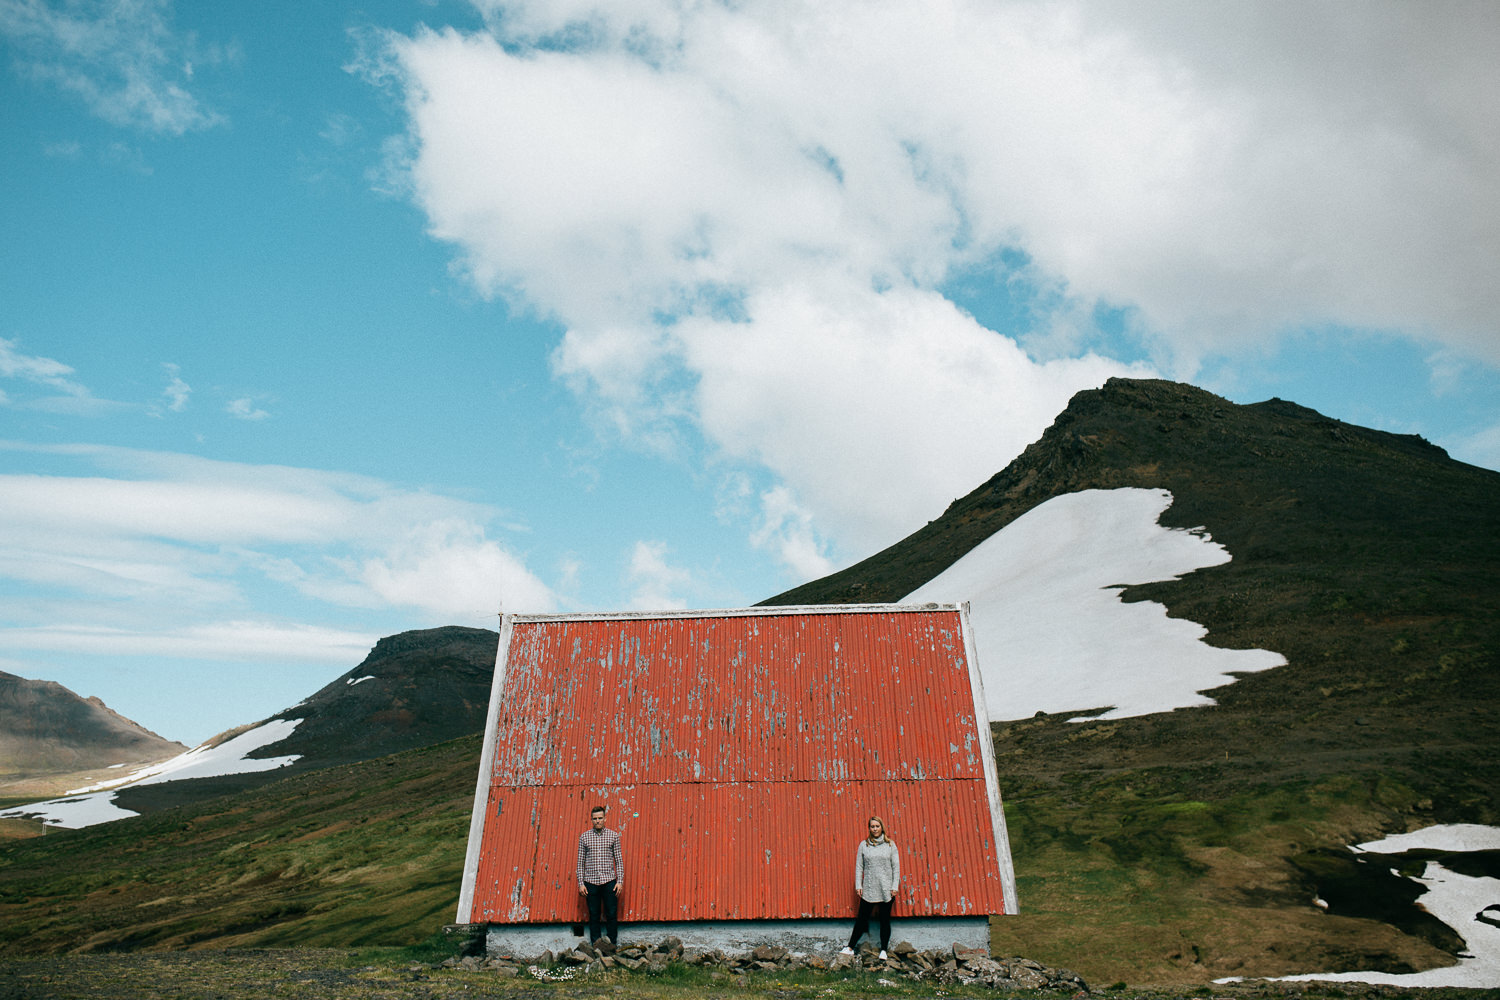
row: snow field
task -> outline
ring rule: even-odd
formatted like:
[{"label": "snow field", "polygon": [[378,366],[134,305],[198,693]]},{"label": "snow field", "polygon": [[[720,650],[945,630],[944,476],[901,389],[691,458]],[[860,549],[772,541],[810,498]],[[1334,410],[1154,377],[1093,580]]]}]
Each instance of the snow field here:
[{"label": "snow field", "polygon": [[182,779],[220,776],[270,770],[288,765],[300,758],[296,755],[259,759],[248,758],[253,751],[288,738],[302,720],[278,720],[262,724],[216,746],[202,745],[161,763],[134,772],[124,777],[69,791],[65,797],[16,807],[0,814],[0,818],[37,818],[50,825],[74,829],[138,815],[115,804],[115,793],[120,788]]}]

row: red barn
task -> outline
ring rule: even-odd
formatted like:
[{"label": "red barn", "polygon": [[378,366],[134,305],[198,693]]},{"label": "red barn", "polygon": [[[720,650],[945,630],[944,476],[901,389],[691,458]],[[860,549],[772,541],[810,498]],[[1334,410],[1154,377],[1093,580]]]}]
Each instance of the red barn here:
[{"label": "red barn", "polygon": [[700,947],[740,948],[774,941],[797,951],[833,949],[845,943],[857,903],[853,890],[854,853],[870,816],[881,815],[901,853],[902,876],[893,911],[894,936],[922,947],[945,947],[955,941],[988,946],[988,916],[1016,912],[1014,880],[991,740],[967,605],[766,607],[702,612],[503,616],[457,921],[489,925],[490,949],[529,955],[574,945],[586,919],[575,881],[576,843],[594,804],[607,805],[609,826],[622,835],[626,875],[619,908],[626,940],[671,934]]}]

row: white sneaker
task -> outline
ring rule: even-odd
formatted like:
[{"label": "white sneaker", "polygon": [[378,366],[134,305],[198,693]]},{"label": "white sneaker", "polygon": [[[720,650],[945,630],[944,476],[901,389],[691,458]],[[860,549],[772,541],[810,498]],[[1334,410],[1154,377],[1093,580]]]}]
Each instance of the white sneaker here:
[{"label": "white sneaker", "polygon": [[879,952],[879,959],[883,961],[887,960],[887,953],[884,949]]},{"label": "white sneaker", "polygon": [[855,954],[854,950],[850,947],[846,946],[840,950],[840,955],[851,956]]}]

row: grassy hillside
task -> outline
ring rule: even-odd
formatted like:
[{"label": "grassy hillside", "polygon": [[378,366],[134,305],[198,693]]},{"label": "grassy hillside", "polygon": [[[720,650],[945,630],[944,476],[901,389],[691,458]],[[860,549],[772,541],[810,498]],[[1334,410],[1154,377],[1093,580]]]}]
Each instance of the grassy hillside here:
[{"label": "grassy hillside", "polygon": [[454,918],[479,752],[478,734],[430,747],[371,761],[313,771],[232,796],[75,831],[55,831],[27,840],[0,842],[0,954],[274,945],[408,944],[425,939]]}]

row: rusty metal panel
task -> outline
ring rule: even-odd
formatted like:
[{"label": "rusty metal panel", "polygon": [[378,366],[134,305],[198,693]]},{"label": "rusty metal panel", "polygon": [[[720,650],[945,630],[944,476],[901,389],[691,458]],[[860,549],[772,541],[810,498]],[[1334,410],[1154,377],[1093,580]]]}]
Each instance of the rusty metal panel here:
[{"label": "rusty metal panel", "polygon": [[853,855],[869,815],[883,815],[902,853],[903,876],[897,914],[969,915],[1004,912],[981,741],[959,613],[947,609],[927,611],[516,619],[508,645],[477,869],[474,877],[471,920],[499,922],[578,922],[585,912],[574,881],[575,846],[594,803],[610,806],[610,825],[624,837],[627,876],[620,918],[632,921],[846,917],[854,912]]},{"label": "rusty metal panel", "polygon": [[576,844],[595,802],[609,806],[611,827],[621,832],[626,874],[620,919],[635,921],[734,919],[844,918],[852,915],[857,904],[853,883],[855,852],[869,815],[883,816],[901,853],[902,880],[894,912],[901,915],[973,915],[1004,911],[982,786],[972,781],[878,782],[701,783],[615,787],[541,786],[491,791],[491,803],[505,802],[489,824],[475,892],[474,922],[580,922],[586,915],[575,884]]}]

